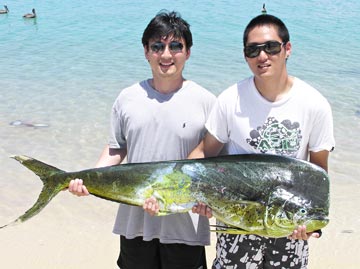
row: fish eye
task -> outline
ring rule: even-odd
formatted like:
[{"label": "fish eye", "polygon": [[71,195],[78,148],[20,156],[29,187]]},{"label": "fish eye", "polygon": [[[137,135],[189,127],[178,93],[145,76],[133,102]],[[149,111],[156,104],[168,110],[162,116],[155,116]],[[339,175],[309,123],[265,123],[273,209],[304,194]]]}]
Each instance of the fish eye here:
[{"label": "fish eye", "polygon": [[308,211],[304,208],[301,208],[299,211],[299,212],[301,215],[305,215],[307,212]]}]

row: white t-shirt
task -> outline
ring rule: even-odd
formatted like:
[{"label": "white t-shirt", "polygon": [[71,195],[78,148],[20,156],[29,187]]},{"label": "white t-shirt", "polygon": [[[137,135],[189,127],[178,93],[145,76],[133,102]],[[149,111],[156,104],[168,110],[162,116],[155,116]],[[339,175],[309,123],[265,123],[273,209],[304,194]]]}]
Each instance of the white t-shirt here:
[{"label": "white t-shirt", "polygon": [[271,102],[262,97],[255,86],[253,76],[230,87],[220,94],[206,123],[206,127],[210,133],[222,143],[227,143],[226,148],[229,154],[266,153],[290,156],[305,160],[307,160],[309,151],[317,152],[323,150],[331,151],[335,145],[333,133],[333,122],[331,108],[326,99],[314,88],[299,79],[294,78],[294,83],[288,94],[278,101]]},{"label": "white t-shirt", "polygon": [[[128,163],[159,161],[186,159],[189,154],[201,141],[206,131],[205,123],[213,105],[216,99],[214,95],[192,81],[184,82],[183,87],[174,93],[168,94],[162,94],[153,89],[147,80],[145,80],[121,91],[112,108],[110,137],[109,144],[110,148],[127,148],[128,157]],[[141,235],[147,241],[158,237],[162,243],[182,243],[190,245],[210,245],[209,223],[207,218],[191,213],[176,214],[160,217],[152,217],[139,207],[120,204],[114,228],[114,233],[123,235],[130,239]]]}]

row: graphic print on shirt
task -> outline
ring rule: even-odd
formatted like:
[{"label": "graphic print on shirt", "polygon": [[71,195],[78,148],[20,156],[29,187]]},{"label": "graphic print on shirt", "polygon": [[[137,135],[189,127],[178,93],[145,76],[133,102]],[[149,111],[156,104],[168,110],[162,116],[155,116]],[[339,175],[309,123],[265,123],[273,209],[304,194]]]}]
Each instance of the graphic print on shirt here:
[{"label": "graphic print on shirt", "polygon": [[291,123],[291,120],[284,120],[280,123],[275,117],[269,117],[266,121],[263,126],[259,126],[256,130],[252,130],[250,133],[250,138],[246,139],[247,143],[257,150],[258,150],[262,153],[271,153],[289,156],[293,156],[299,149],[302,136],[301,134],[300,125],[298,122]]}]

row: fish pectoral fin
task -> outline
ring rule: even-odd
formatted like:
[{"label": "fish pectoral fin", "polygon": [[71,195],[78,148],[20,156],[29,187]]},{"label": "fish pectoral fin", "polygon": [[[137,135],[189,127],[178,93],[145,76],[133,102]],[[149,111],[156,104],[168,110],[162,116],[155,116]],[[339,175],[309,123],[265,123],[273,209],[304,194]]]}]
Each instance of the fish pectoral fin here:
[{"label": "fish pectoral fin", "polygon": [[216,228],[215,230],[211,229],[209,230],[212,232],[222,233],[231,234],[252,234],[251,232],[240,228],[234,227],[225,226],[219,225],[210,225],[210,227],[212,227]]},{"label": "fish pectoral fin", "polygon": [[159,204],[165,205],[166,202],[164,198],[161,196],[159,192],[155,191],[152,193],[152,196],[156,198]]}]

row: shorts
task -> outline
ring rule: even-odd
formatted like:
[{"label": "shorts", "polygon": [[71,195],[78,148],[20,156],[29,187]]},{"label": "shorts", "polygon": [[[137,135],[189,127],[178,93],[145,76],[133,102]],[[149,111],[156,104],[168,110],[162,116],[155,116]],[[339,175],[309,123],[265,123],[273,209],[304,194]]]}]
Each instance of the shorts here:
[{"label": "shorts", "polygon": [[212,269],[267,269],[285,268],[290,269],[306,269],[308,262],[308,242],[301,240],[293,240],[285,238],[270,238],[253,235],[217,234],[216,257],[213,263]]},{"label": "shorts", "polygon": [[143,241],[142,237],[137,237],[133,239],[127,239],[123,236],[120,236],[120,254],[117,263],[120,269],[207,269],[206,263],[205,246],[192,246],[184,244],[164,244],[160,243],[159,239],[154,239],[150,241]]}]

